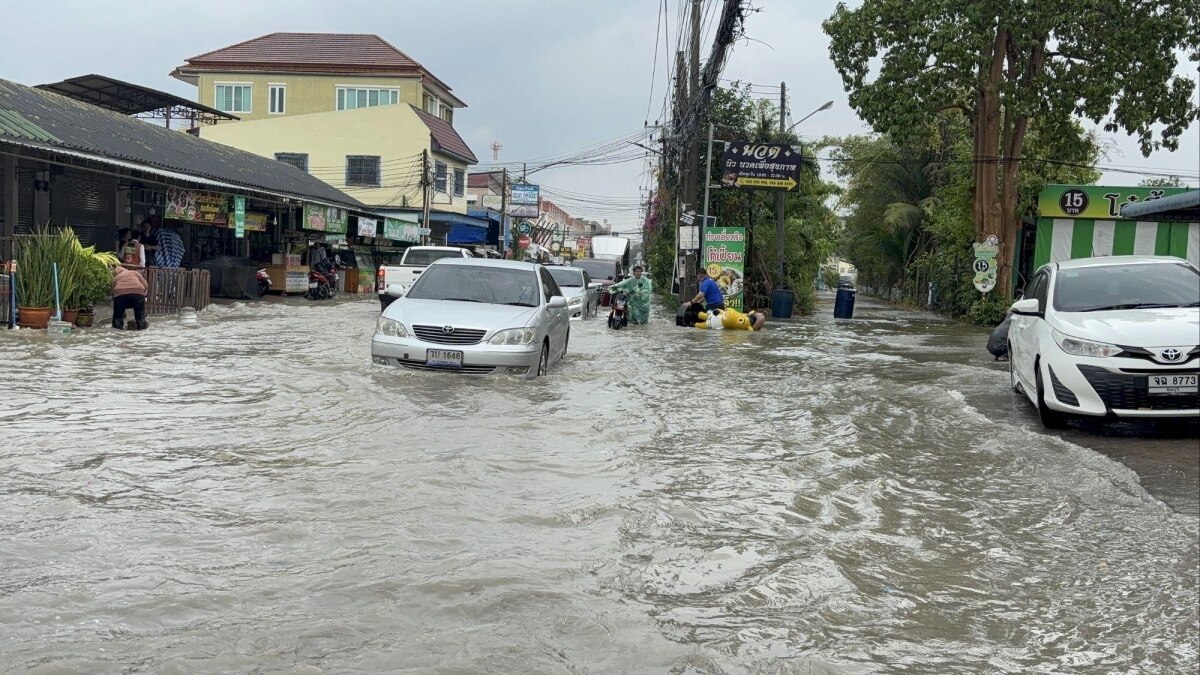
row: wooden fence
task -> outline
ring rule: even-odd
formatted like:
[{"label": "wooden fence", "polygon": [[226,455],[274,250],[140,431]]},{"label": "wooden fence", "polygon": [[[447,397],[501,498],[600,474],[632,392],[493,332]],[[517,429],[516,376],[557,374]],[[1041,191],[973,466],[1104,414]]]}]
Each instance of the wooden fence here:
[{"label": "wooden fence", "polygon": [[210,302],[210,272],[206,270],[191,270],[187,269],[150,267],[146,269],[148,288],[146,310],[148,314],[161,314],[174,313],[183,307],[192,307],[198,311],[204,309]]}]

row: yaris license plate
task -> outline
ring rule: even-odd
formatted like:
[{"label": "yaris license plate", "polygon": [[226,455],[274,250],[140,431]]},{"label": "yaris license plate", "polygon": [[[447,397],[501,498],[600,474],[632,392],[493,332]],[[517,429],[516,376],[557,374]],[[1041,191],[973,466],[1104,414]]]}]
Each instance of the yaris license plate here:
[{"label": "yaris license plate", "polygon": [[436,350],[427,350],[427,365],[435,367],[450,368],[462,368],[463,353],[460,351]]},{"label": "yaris license plate", "polygon": [[1148,377],[1148,394],[1163,395],[1197,393],[1200,382],[1200,374],[1176,375],[1152,375]]}]

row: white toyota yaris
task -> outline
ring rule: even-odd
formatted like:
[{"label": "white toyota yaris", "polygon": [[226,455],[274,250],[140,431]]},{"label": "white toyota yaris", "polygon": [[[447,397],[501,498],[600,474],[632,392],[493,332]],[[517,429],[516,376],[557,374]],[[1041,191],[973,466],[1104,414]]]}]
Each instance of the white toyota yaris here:
[{"label": "white toyota yaris", "polygon": [[1043,266],[1029,281],[1024,298],[1011,305],[1013,317],[1009,333],[1010,373],[1012,389],[1024,393],[1037,408],[1042,423],[1048,427],[1061,427],[1065,415],[1140,417],[1200,417],[1200,271],[1179,257],[1118,256],[1070,260]]}]

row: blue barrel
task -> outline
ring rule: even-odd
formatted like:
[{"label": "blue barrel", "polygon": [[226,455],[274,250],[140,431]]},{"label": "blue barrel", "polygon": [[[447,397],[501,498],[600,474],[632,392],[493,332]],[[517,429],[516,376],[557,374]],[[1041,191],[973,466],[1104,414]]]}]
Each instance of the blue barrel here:
[{"label": "blue barrel", "polygon": [[794,292],[786,289],[774,289],[772,292],[772,316],[775,318],[792,318],[794,299]]},{"label": "blue barrel", "polygon": [[856,291],[851,288],[837,288],[834,310],[834,317],[838,319],[852,319],[854,308]]}]

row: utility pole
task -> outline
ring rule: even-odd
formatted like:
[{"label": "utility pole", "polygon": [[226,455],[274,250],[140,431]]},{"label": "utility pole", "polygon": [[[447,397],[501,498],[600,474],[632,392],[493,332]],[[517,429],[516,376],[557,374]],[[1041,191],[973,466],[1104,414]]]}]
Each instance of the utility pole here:
[{"label": "utility pole", "polygon": [[507,196],[508,184],[507,169],[505,168],[502,173],[501,209],[500,220],[501,218],[503,248],[506,252],[510,250],[510,225],[507,213]]},{"label": "utility pole", "polygon": [[[700,74],[701,0],[691,0],[690,33],[689,48],[690,52],[687,94],[686,98],[689,115],[696,114],[695,119],[684,119],[684,123],[689,126],[699,122],[699,116],[702,111],[700,105]],[[698,199],[698,163],[700,139],[697,127],[694,131],[690,131],[685,162],[686,172],[684,199],[687,207],[695,211]]]},{"label": "utility pole", "polygon": [[709,213],[709,208],[711,185],[711,169],[713,153],[714,129],[714,124],[710,121],[708,128],[708,141],[707,145],[708,151],[706,165],[706,169],[703,177],[704,183],[703,218],[704,221],[702,225],[707,225],[707,221]]},{"label": "utility pole", "polygon": [[429,230],[430,234],[422,234],[421,240],[423,244],[428,244],[432,230],[429,223],[431,192],[432,181],[431,180],[429,160],[429,150],[423,150],[422,157],[422,202],[423,216],[421,226]]},{"label": "utility pole", "polygon": [[[777,230],[776,235],[778,265],[777,274],[776,288],[784,288],[788,285],[785,276],[785,213],[786,191],[781,190],[776,193],[776,207]],[[783,136],[786,132],[786,82],[781,82],[779,122],[780,142],[784,142]]]}]

